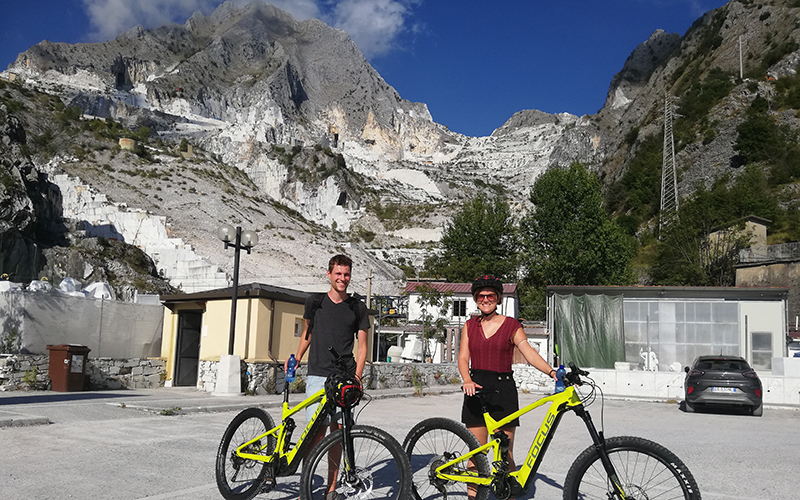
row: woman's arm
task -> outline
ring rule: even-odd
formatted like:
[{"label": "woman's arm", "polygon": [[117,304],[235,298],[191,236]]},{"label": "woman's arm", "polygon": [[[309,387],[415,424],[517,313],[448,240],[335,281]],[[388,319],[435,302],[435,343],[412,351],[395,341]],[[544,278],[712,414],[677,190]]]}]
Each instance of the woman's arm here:
[{"label": "woman's arm", "polygon": [[467,325],[465,324],[462,329],[460,346],[458,360],[458,367],[463,381],[462,388],[464,393],[471,396],[475,394],[475,390],[482,387],[472,381],[469,371],[469,365],[470,357],[468,333]]},{"label": "woman's arm", "polygon": [[556,375],[555,371],[529,343],[522,327],[520,327],[515,333],[512,339],[514,343],[528,363],[529,363],[539,370],[555,379]]}]

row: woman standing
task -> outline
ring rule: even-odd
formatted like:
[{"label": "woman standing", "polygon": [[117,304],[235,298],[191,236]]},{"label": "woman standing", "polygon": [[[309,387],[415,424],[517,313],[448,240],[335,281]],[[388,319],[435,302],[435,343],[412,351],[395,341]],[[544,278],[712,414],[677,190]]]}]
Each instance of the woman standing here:
[{"label": "woman standing", "polygon": [[[462,330],[458,364],[463,383],[464,401],[462,409],[462,421],[483,445],[487,442],[488,434],[483,417],[480,400],[474,397],[476,389],[483,388],[493,391],[484,398],[492,419],[499,420],[519,410],[518,395],[511,368],[514,348],[518,349],[526,360],[537,369],[555,378],[555,371],[529,344],[519,321],[497,313],[497,305],[502,302],[503,286],[501,281],[493,276],[486,275],[478,278],[473,282],[471,289],[473,297],[482,315],[467,321]],[[512,452],[514,440],[515,428],[519,426],[519,419],[515,419],[502,429],[509,438],[509,464],[512,471],[516,470]]]}]

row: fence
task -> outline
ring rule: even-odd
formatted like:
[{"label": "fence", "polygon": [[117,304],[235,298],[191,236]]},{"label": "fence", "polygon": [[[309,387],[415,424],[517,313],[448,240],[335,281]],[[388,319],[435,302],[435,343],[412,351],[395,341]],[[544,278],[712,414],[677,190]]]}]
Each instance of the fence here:
[{"label": "fence", "polygon": [[162,305],[140,304],[28,291],[11,291],[0,293],[0,353],[47,354],[47,345],[71,343],[85,345],[91,349],[91,358],[144,358],[160,356],[164,309]]},{"label": "fence", "polygon": [[758,247],[753,247],[740,250],[739,255],[739,261],[742,263],[752,263],[759,262],[800,260],[800,242],[787,243]]}]

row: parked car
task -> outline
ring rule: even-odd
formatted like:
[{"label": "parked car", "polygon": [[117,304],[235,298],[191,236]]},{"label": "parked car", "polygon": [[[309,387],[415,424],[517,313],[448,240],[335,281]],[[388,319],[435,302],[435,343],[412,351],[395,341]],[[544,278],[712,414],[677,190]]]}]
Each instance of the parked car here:
[{"label": "parked car", "polygon": [[763,411],[762,392],[762,384],[756,373],[744,358],[734,356],[714,355],[696,357],[691,367],[685,367],[686,376],[684,381],[685,397],[685,412],[694,412],[696,407],[701,405],[716,406],[731,406],[748,408],[753,416],[761,416]]}]

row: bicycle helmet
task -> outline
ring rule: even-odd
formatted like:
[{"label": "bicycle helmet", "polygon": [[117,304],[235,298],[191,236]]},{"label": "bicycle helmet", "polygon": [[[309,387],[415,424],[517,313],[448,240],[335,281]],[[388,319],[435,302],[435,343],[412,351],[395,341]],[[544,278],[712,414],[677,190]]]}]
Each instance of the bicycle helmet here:
[{"label": "bicycle helmet", "polygon": [[497,278],[491,275],[483,275],[474,280],[471,287],[471,292],[473,297],[477,291],[483,288],[491,288],[495,290],[500,297],[503,293],[503,285],[501,281]]},{"label": "bicycle helmet", "polygon": [[339,372],[335,372],[327,377],[325,384],[326,396],[331,401],[337,406],[344,408],[351,408],[358,405],[363,394],[363,387],[359,378],[352,374],[347,374]]}]

